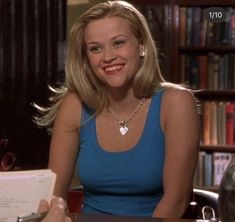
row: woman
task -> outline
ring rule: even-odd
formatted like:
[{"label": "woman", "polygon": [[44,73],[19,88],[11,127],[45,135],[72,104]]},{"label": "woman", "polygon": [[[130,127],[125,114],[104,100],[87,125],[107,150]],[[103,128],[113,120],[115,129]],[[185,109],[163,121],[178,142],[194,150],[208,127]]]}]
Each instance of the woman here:
[{"label": "woman", "polygon": [[197,159],[199,136],[199,120],[194,96],[190,91],[179,85],[168,83],[163,79],[159,66],[157,52],[155,45],[144,16],[132,5],[124,1],[108,1],[94,6],[82,15],[74,25],[70,33],[65,82],[61,88],[55,91],[56,95],[54,105],[47,109],[40,109],[46,113],[43,117],[38,119],[38,124],[46,126],[53,124],[52,137],[50,149],[49,167],[57,174],[57,179],[55,195],[65,197],[77,162],[77,171],[84,187],[84,206],[82,210],[85,213],[99,213],[136,216],[171,217],[178,218],[182,216],[189,201],[192,188],[192,180]]}]

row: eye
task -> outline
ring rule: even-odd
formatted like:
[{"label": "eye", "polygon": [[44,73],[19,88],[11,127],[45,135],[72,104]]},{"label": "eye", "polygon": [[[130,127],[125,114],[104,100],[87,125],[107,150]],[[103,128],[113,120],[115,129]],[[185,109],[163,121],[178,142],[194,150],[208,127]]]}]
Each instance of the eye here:
[{"label": "eye", "polygon": [[89,52],[97,54],[101,52],[102,48],[99,46],[89,46],[88,49]]},{"label": "eye", "polygon": [[115,47],[121,47],[127,42],[124,40],[115,40],[113,44]]}]

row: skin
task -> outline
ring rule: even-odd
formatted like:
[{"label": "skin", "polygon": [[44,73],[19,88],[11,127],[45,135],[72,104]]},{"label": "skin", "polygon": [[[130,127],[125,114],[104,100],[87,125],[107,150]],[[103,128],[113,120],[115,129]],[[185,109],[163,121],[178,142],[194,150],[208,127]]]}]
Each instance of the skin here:
[{"label": "skin", "polygon": [[[161,112],[161,126],[165,135],[166,153],[164,165],[163,179],[164,185],[164,196],[156,207],[152,215],[154,217],[171,217],[177,218],[182,215],[188,202],[192,188],[192,179],[197,157],[199,138],[199,121],[196,107],[193,95],[188,90],[177,88],[170,88],[165,90],[162,101]],[[128,118],[139,103],[139,99],[135,97],[132,88],[132,81],[141,63],[139,53],[143,47],[131,31],[130,24],[124,19],[117,17],[107,17],[89,23],[85,30],[85,43],[87,47],[87,54],[92,69],[97,77],[103,81],[109,93],[110,106],[119,117],[120,119],[124,120]],[[57,179],[55,195],[65,198],[74,172],[75,161],[78,150],[79,139],[78,134],[82,107],[80,98],[74,93],[70,93],[64,99],[57,114],[53,129],[50,151],[49,166],[57,175]],[[132,148],[139,140],[142,134],[147,116],[151,98],[147,98],[145,102],[134,118],[128,123],[129,131],[124,137],[119,132],[119,125],[114,117],[105,108],[96,118],[96,127],[98,142],[102,148],[110,152],[116,152],[125,151]],[[112,134],[112,140],[109,139]]]},{"label": "skin", "polygon": [[[41,222],[72,222],[72,221],[68,216],[67,217],[65,212],[66,206],[66,205],[63,199],[61,198],[56,197],[52,199],[51,204],[50,210],[47,215]],[[44,212],[49,210],[49,206],[46,200],[41,200],[39,205],[38,212]]]}]

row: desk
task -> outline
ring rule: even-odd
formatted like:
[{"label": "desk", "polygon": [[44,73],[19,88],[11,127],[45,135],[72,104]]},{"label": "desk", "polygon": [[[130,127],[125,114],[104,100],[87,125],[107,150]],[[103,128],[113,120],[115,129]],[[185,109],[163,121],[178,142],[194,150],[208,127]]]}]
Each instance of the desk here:
[{"label": "desk", "polygon": [[198,222],[203,220],[197,220],[179,219],[165,219],[146,217],[135,217],[121,216],[103,215],[85,215],[78,213],[80,214],[72,215],[75,217],[73,218],[75,222]]}]

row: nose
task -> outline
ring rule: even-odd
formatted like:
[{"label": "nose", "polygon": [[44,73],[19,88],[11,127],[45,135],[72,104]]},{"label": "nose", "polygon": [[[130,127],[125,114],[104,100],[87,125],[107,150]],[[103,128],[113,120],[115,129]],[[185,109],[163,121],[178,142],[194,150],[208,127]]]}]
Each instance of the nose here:
[{"label": "nose", "polygon": [[111,48],[107,47],[109,48],[105,48],[103,55],[103,61],[106,63],[108,63],[116,59],[116,57],[115,50]]}]

